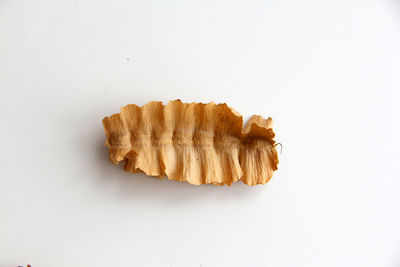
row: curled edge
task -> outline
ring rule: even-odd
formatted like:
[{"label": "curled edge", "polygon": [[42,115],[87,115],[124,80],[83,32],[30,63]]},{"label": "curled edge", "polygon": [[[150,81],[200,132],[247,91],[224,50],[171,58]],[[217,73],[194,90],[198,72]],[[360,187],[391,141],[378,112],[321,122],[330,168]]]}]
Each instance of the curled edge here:
[{"label": "curled edge", "polygon": [[272,127],[273,122],[271,118],[265,119],[257,115],[253,115],[246,124],[243,130],[243,136],[241,142],[241,146],[239,159],[243,173],[242,181],[246,184],[250,185],[263,184],[267,183],[272,178],[274,171],[278,169],[277,166],[279,162],[276,148],[274,147],[275,142],[273,138],[275,137]]}]

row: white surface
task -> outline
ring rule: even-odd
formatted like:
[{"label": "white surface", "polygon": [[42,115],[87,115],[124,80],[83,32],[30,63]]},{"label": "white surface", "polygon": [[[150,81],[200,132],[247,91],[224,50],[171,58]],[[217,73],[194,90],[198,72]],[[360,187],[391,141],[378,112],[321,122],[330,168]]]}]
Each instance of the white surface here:
[{"label": "white surface", "polygon": [[[0,134],[2,142],[0,161],[0,267],[30,264],[34,267],[59,266],[346,266],[400,266],[400,250],[399,100],[400,72],[400,2],[387,0],[333,1],[124,1],[20,1],[2,0],[0,4]],[[116,166],[108,162],[101,119],[119,111],[120,107],[129,103],[144,104],[151,100],[176,100],[226,102],[247,118],[253,113],[274,117],[277,140],[283,144],[280,168],[267,186],[248,187],[240,182],[230,187],[197,186],[126,173],[121,165]]]}]

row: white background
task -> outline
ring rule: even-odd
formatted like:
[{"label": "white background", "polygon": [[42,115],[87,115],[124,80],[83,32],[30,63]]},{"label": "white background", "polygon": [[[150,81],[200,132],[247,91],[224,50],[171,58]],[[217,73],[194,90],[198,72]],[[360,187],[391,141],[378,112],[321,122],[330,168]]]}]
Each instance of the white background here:
[{"label": "white background", "polygon": [[[0,168],[0,267],[9,267],[30,264],[34,267],[68,266],[217,266],[400,266],[400,107],[400,4],[399,0],[277,1],[124,1],[120,0],[104,1],[0,0],[0,131],[1,143]],[[101,120],[128,103],[142,105],[152,100],[168,101],[178,98],[185,102],[225,102],[248,118],[252,113],[274,118],[277,141],[284,144],[278,171],[268,185],[251,187],[238,182],[230,187],[198,186],[126,173],[122,166],[109,163]]]}]

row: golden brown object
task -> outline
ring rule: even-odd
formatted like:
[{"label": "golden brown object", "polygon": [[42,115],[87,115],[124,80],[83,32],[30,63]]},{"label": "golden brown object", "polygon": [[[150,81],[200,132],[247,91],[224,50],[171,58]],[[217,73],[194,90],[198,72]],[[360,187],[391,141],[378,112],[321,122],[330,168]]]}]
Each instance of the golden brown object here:
[{"label": "golden brown object", "polygon": [[109,155],[111,161],[116,164],[125,159],[125,170],[134,173],[141,171],[148,175],[161,177],[167,175],[170,180],[185,181],[196,185],[203,184],[228,185],[239,180],[249,185],[264,184],[268,182],[277,168],[278,160],[275,144],[271,118],[265,119],[260,116],[253,115],[242,130],[243,120],[241,115],[225,104],[182,103],[179,99],[164,105],[160,102],[152,101],[142,107],[132,104],[121,108],[121,113],[104,118],[103,121],[106,137],[105,145],[110,148]]}]

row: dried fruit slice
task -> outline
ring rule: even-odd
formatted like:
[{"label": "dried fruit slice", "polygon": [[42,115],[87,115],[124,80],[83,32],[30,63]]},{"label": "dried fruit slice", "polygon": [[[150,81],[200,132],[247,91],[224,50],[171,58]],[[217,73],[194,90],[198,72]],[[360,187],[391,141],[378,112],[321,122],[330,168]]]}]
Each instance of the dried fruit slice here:
[{"label": "dried fruit slice", "polygon": [[116,164],[125,159],[125,170],[135,173],[142,172],[148,175],[161,177],[167,175],[169,179],[188,182],[195,185],[204,184],[229,185],[234,182],[240,180],[249,185],[264,184],[269,181],[277,167],[278,161],[277,153],[274,144],[274,133],[272,129],[272,119],[265,119],[255,115],[251,118],[243,129],[243,120],[241,115],[225,104],[183,103],[179,100],[169,102],[165,107],[161,102],[152,101],[142,107],[132,104],[122,107],[120,113],[102,119],[106,137],[105,145],[110,148],[110,160]]}]

